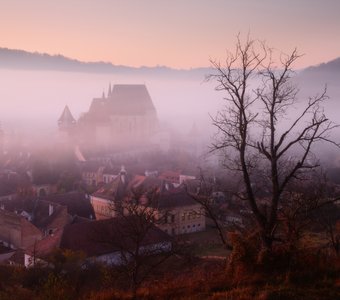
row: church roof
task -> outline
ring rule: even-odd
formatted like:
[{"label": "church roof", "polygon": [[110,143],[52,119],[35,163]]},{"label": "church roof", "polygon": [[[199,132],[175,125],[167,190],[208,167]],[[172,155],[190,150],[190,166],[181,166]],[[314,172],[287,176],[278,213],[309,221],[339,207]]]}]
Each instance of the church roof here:
[{"label": "church roof", "polygon": [[96,98],[92,101],[89,111],[85,116],[86,119],[94,121],[99,121],[104,122],[109,120],[111,116],[142,116],[150,113],[156,115],[156,110],[146,87],[144,84],[119,84],[112,87],[114,88],[109,87],[108,97]]},{"label": "church roof", "polygon": [[144,115],[151,112],[156,112],[155,108],[152,101],[147,89],[145,85],[118,84],[120,85],[114,85],[110,98],[108,98],[108,102],[110,113],[113,115]]}]

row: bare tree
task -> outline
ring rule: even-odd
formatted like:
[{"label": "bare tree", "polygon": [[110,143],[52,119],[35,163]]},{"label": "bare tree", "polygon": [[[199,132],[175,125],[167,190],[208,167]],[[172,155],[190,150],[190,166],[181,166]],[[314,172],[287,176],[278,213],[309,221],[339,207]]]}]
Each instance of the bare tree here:
[{"label": "bare tree", "polygon": [[[174,253],[173,243],[169,236],[156,227],[165,222],[167,218],[167,212],[160,213],[157,207],[159,194],[155,188],[147,190],[143,188],[137,188],[130,191],[130,195],[122,199],[121,205],[112,207],[115,211],[117,217],[112,220],[116,223],[119,222],[121,226],[113,226],[112,230],[113,234],[113,243],[119,248],[121,260],[120,270],[130,279],[130,286],[134,299],[136,299],[138,289],[145,279],[154,273],[158,267],[171,257]],[[110,243],[110,239],[105,241]]]},{"label": "bare tree", "polygon": [[212,199],[212,195],[214,188],[214,184],[208,181],[204,175],[201,169],[199,169],[199,185],[195,191],[190,190],[190,189],[186,184],[185,187],[186,191],[191,198],[199,204],[201,205],[201,210],[196,212],[198,214],[204,214],[205,217],[211,220],[217,232],[221,242],[226,249],[230,250],[233,248],[228,241],[226,235],[226,231],[223,225],[219,216],[220,210],[218,206],[213,203]]},{"label": "bare tree", "polygon": [[312,222],[314,222],[323,232],[327,242],[325,247],[333,249],[336,256],[339,257],[340,255],[340,210],[339,205],[340,201],[340,197],[326,197],[328,198],[323,197],[323,198],[316,210],[312,210],[311,217]]},{"label": "bare tree", "polygon": [[[224,166],[242,174],[244,189],[238,196],[248,202],[259,227],[263,250],[270,250],[275,237],[278,219],[278,208],[289,183],[293,180],[301,178],[306,170],[315,169],[319,164],[314,159],[312,150],[314,145],[319,142],[327,142],[338,145],[330,139],[329,133],[336,126],[325,116],[322,105],[327,98],[326,89],[319,94],[299,104],[302,108],[298,112],[298,88],[292,83],[293,65],[300,57],[295,49],[289,55],[281,54],[275,59],[276,52],[264,43],[248,37],[244,44],[238,36],[234,53],[229,52],[223,64],[217,61],[210,61],[216,71],[208,76],[208,80],[213,80],[217,82],[216,90],[225,92],[225,107],[213,118],[213,124],[218,130],[215,141],[212,145],[212,151],[221,151],[224,159]],[[266,210],[262,210],[256,192],[259,184],[269,192],[269,199]]]},{"label": "bare tree", "polygon": [[332,217],[332,212],[328,212],[322,211],[318,221],[321,225],[326,233],[326,237],[328,241],[328,245],[327,246],[331,247],[338,258],[340,255],[340,226],[339,215],[339,211],[338,207],[335,207],[335,211],[337,212],[337,218],[335,221]]}]

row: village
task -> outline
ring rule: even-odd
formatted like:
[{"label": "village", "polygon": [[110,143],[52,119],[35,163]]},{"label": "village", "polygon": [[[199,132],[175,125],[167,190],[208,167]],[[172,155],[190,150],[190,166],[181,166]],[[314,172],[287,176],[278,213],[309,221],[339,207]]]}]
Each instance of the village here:
[{"label": "village", "polygon": [[[128,231],[136,215],[140,218],[149,215],[152,227],[139,234],[147,235],[142,239],[142,247],[156,249],[160,252],[171,251],[173,242],[177,237],[213,229],[214,225],[206,214],[204,205],[195,199],[203,184],[197,165],[196,148],[192,145],[194,138],[181,148],[164,151],[164,141],[151,142],[157,127],[157,119],[154,107],[145,86],[119,86],[109,87],[107,98],[94,99],[89,112],[81,118],[78,130],[76,121],[67,106],[58,120],[57,149],[61,153],[54,156],[37,157],[20,149],[3,151],[1,159],[0,231],[1,249],[0,263],[30,267],[43,262],[57,249],[85,252],[86,261],[98,261],[110,264],[123,264],[122,255],[135,246],[131,241],[123,241],[122,231]],[[206,195],[210,205],[219,211],[218,218],[225,228],[243,224],[251,213],[245,205],[233,204],[232,196],[224,191],[215,188]],[[84,132],[82,127],[87,127],[86,132],[91,130],[93,137],[85,140],[97,141],[96,146],[101,149],[105,146],[105,151],[95,151],[94,142],[90,145],[82,142]],[[142,147],[137,151],[108,151],[117,147],[117,140],[123,141],[119,148],[136,148],[135,142]],[[106,101],[114,108],[115,115],[106,116],[110,110],[95,106]],[[129,111],[127,107],[134,107],[134,111]],[[79,137],[81,146],[75,143]],[[110,137],[113,130],[117,136]],[[141,210],[141,207],[147,207],[148,211]],[[151,107],[151,114],[145,109]],[[187,151],[192,146],[192,152]]]},{"label": "village", "polygon": [[[303,146],[302,162],[288,158],[283,161],[285,168],[280,165],[277,158],[292,153],[286,149],[298,142],[314,143],[314,137],[308,134],[295,140],[278,153],[287,133],[283,134],[276,148],[270,153],[264,144],[265,134],[261,142],[251,145],[265,158],[256,166],[260,154],[236,157],[234,153],[242,153],[242,140],[248,147],[247,134],[238,135],[235,130],[239,115],[232,121],[215,118],[212,123],[226,134],[221,140],[208,140],[201,132],[201,124],[193,123],[177,132],[164,125],[145,84],[111,84],[101,97],[92,99],[88,110],[75,119],[68,105],[60,108],[61,114],[55,122],[55,130],[40,144],[34,139],[20,139],[2,128],[0,135],[0,268],[12,276],[2,280],[6,295],[16,286],[28,297],[37,296],[44,298],[52,292],[54,299],[90,297],[85,299],[96,299],[100,293],[108,293],[107,299],[162,298],[166,296],[181,297],[183,293],[190,297],[193,287],[200,298],[211,294],[215,288],[225,288],[225,281],[239,284],[247,281],[247,275],[259,272],[275,286],[281,275],[271,278],[271,271],[285,273],[291,264],[309,274],[307,259],[314,259],[317,272],[325,261],[328,267],[324,272],[328,278],[333,278],[333,262],[340,250],[339,219],[339,168],[335,154],[325,166],[326,175],[314,171],[318,165],[307,159],[309,148]],[[314,112],[313,127],[328,120]],[[157,294],[142,296],[143,290],[150,294],[157,282]],[[271,160],[272,172],[268,176],[266,159]],[[183,287],[183,291],[173,289],[172,284]],[[210,151],[216,150],[237,149],[228,152]],[[313,171],[299,173],[302,168]],[[323,133],[333,128],[329,125]]]}]

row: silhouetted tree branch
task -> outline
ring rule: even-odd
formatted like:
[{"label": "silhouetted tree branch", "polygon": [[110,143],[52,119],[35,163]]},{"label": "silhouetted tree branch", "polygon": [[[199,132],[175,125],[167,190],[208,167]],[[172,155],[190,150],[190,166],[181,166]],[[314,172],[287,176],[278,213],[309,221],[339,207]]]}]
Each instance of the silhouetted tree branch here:
[{"label": "silhouetted tree branch", "polygon": [[[142,282],[149,276],[163,263],[174,254],[173,244],[169,239],[155,245],[150,244],[150,240],[161,231],[156,226],[163,223],[167,218],[167,213],[158,211],[158,196],[157,189],[146,190],[144,188],[131,190],[131,195],[122,200],[121,205],[116,206],[116,216],[123,221],[124,226],[114,228],[115,235],[120,237],[118,243],[115,241],[120,250],[122,262],[120,268],[131,280],[130,284],[133,295],[133,299],[137,297],[137,291]],[[167,234],[163,233],[164,237]]]},{"label": "silhouetted tree branch", "polygon": [[[292,83],[293,65],[300,57],[295,48],[289,55],[281,54],[277,63],[274,57],[276,53],[262,42],[252,39],[248,36],[244,44],[238,36],[234,53],[228,53],[224,65],[217,61],[210,61],[216,71],[208,76],[208,80],[213,80],[217,82],[216,90],[225,92],[225,108],[218,112],[216,117],[212,118],[213,124],[218,130],[215,141],[212,145],[212,151],[219,151],[223,153],[224,165],[231,170],[241,172],[244,185],[244,193],[260,229],[262,244],[263,249],[271,249],[275,236],[278,219],[278,208],[283,196],[290,182],[301,177],[304,172],[318,167],[318,162],[313,159],[313,146],[319,142],[327,142],[339,147],[330,137],[330,132],[337,126],[326,118],[322,106],[327,97],[326,88],[320,94],[310,98],[306,103],[301,102],[302,110],[296,114],[298,100],[298,88]],[[270,196],[267,214],[259,208],[259,199],[255,192],[257,177],[261,173],[263,187],[269,190]],[[289,117],[294,111],[295,117]]]}]

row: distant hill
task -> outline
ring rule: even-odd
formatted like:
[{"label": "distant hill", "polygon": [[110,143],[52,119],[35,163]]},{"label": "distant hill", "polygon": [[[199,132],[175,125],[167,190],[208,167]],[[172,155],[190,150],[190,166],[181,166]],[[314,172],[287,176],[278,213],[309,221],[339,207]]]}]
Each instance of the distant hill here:
[{"label": "distant hill", "polygon": [[339,86],[340,80],[340,57],[334,60],[314,66],[311,66],[303,70],[299,75],[299,80],[309,85],[320,84],[325,84]]},{"label": "distant hill", "polygon": [[74,59],[68,58],[62,55],[52,55],[44,53],[33,52],[29,52],[22,50],[17,50],[5,48],[0,48],[0,68],[5,69],[32,70],[46,70],[72,72],[101,73],[118,73],[123,75],[128,74],[164,75],[165,76],[185,76],[194,77],[199,76],[202,78],[205,74],[209,73],[209,68],[197,68],[186,70],[173,69],[165,66],[147,67],[140,67],[138,68],[121,65],[115,65],[111,63],[99,61],[100,62],[84,62]]},{"label": "distant hill", "polygon": [[312,66],[305,69],[305,72],[309,73],[314,72],[340,72],[340,57],[326,63],[322,63],[322,64],[316,66]]},{"label": "distant hill", "polygon": [[[313,96],[320,95],[326,86],[326,94],[329,99],[325,101],[323,106],[327,117],[332,121],[340,125],[339,119],[340,105],[340,58],[338,58],[329,62],[314,66],[309,67],[303,70],[294,78],[300,91],[299,96],[302,102]],[[322,159],[334,157],[336,148],[333,148],[328,145],[322,149],[323,153]],[[339,143],[340,137],[340,128],[336,128],[333,132],[335,140]]]},{"label": "distant hill", "polygon": [[[135,74],[156,75],[189,76],[200,77],[212,73],[212,69],[208,67],[185,69],[175,69],[164,66],[146,67],[144,66],[139,68],[121,65],[115,65],[111,63],[102,61],[94,62],[85,62],[69,58],[62,55],[52,55],[44,53],[34,52],[34,53],[21,50],[2,48],[0,46],[0,69],[37,70],[46,70],[72,72],[101,73]],[[305,78],[316,78],[320,77],[331,81],[340,79],[340,57],[333,60],[319,65],[307,67],[300,72],[298,77]]]}]

